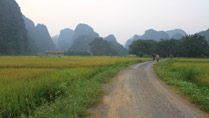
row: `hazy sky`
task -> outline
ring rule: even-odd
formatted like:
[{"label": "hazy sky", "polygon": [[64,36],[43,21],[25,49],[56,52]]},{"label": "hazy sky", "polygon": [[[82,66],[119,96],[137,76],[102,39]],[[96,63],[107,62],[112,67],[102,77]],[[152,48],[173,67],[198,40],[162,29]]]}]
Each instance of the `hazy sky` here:
[{"label": "hazy sky", "polygon": [[131,37],[135,34],[143,34],[145,30],[152,28],[156,30],[167,30],[179,28],[184,29],[187,33],[192,34],[209,28],[209,0],[16,0],[20,7],[23,14],[32,20],[36,23],[42,23],[46,25],[52,37],[53,36],[59,34],[60,30],[65,28],[69,28],[74,29],[78,23],[85,23],[93,27],[95,31],[99,33],[102,38],[110,34],[114,34],[119,42],[123,44]]}]

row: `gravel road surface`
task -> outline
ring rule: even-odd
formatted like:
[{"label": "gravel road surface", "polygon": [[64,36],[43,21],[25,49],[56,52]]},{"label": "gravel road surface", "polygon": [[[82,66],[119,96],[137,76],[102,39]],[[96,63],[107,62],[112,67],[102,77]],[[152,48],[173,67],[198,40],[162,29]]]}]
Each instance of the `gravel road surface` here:
[{"label": "gravel road surface", "polygon": [[103,97],[103,103],[93,110],[97,114],[96,117],[105,118],[208,118],[208,115],[202,112],[176,94],[166,85],[158,78],[154,72],[152,67],[155,62],[144,62],[130,67],[120,72],[114,79],[114,81],[109,84],[104,86],[104,87],[109,93]]}]

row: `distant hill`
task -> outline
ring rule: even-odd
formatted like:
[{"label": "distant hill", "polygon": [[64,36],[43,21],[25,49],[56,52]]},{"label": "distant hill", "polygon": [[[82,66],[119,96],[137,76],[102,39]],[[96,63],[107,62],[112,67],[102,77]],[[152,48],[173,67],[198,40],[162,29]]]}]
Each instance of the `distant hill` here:
[{"label": "distant hill", "polygon": [[25,24],[25,26],[27,30],[28,34],[29,46],[34,53],[44,53],[49,50],[55,50],[55,45],[52,40],[49,34],[48,30],[46,26],[42,24],[38,24],[36,27],[33,22],[33,21],[29,19],[24,16],[23,17]]},{"label": "distant hill", "polygon": [[117,43],[117,40],[114,35],[110,34],[112,35],[108,35],[108,36],[103,39],[105,40],[111,42]]},{"label": "distant hill", "polygon": [[93,28],[86,24],[78,24],[75,29],[74,32],[74,33],[73,39],[75,40],[81,36],[89,36],[95,38],[95,37],[99,37],[99,34],[95,32]]},{"label": "distant hill", "polygon": [[128,55],[128,51],[120,44],[117,42],[117,40],[114,35],[110,35],[106,37],[105,36],[104,40],[108,41],[109,44],[112,49],[115,50],[118,56]]},{"label": "distant hill", "polygon": [[184,30],[180,29],[175,29],[173,30],[169,30],[165,32],[171,37],[175,37],[175,35],[180,35],[178,36],[182,35],[180,36],[186,36],[187,34]]},{"label": "distant hill", "polygon": [[162,39],[172,39],[170,38],[177,39],[181,39],[182,37],[187,35],[188,34],[184,31],[180,29],[171,30],[165,31],[158,31],[151,29],[147,30],[146,30],[144,34],[142,36],[136,35],[133,36],[133,37],[126,41],[125,48],[128,49],[129,45],[130,45],[134,42],[133,41],[140,39],[149,40],[160,41]]},{"label": "distant hill", "polygon": [[20,9],[17,3],[13,0],[0,0],[0,55],[10,55],[14,54],[14,55],[27,53],[28,51],[28,43],[27,34]]},{"label": "distant hill", "polygon": [[199,32],[198,34],[204,36],[209,43],[209,28],[208,30]]},{"label": "distant hill", "polygon": [[38,24],[35,28],[36,36],[37,40],[36,40],[37,42],[37,46],[39,47],[39,51],[41,52],[44,52],[50,50],[55,50],[55,46],[51,38],[47,28],[44,24]]},{"label": "distant hill", "polygon": [[175,34],[170,38],[175,39],[177,39],[178,40],[187,35],[182,35],[178,33],[177,33]]},{"label": "distant hill", "polygon": [[133,37],[126,41],[125,46],[126,49],[129,49],[129,45],[130,45],[136,40],[140,39],[140,36],[138,35],[134,35]]},{"label": "distant hill", "polygon": [[31,52],[38,52],[38,48],[36,42],[36,37],[35,39],[36,35],[35,30],[35,25],[32,20],[29,19],[24,16],[23,17],[24,21],[26,29],[27,29],[28,40],[30,49],[33,51]]},{"label": "distant hill", "polygon": [[149,39],[156,41],[160,41],[162,39],[170,39],[170,37],[166,32],[162,31],[158,31],[151,29],[150,30],[146,30],[144,34],[144,35],[141,36],[140,39],[146,39],[151,40]]},{"label": "distant hill", "polygon": [[[90,51],[91,47],[91,45],[90,45],[94,39],[99,38],[99,34],[95,32],[93,28],[86,24],[80,24],[75,28],[74,33],[70,33],[73,34],[72,38],[71,42],[72,40],[72,46],[68,49],[72,50],[83,51]],[[120,44],[117,41],[117,40],[114,35],[110,35],[104,38],[104,40],[106,40],[110,47],[116,52],[118,56],[121,55],[127,55],[128,53],[126,49]],[[70,46],[69,43],[64,43],[67,44],[69,46]],[[69,34],[69,32],[67,33],[66,31],[66,34]]]},{"label": "distant hill", "polygon": [[79,24],[75,29],[74,31],[73,40],[74,41],[73,44],[70,49],[73,50],[82,50],[89,51],[90,49],[90,45],[89,45],[94,39],[99,37],[99,34],[94,31],[94,29],[86,24]]},{"label": "distant hill", "polygon": [[90,36],[86,35],[83,35],[81,36],[75,40],[74,41],[74,42],[71,48],[70,49],[70,50],[85,51],[90,51],[90,43],[95,39]]},{"label": "distant hill", "polygon": [[59,35],[54,35],[56,36],[51,37],[56,47],[57,47],[58,39],[59,39]]},{"label": "distant hill", "polygon": [[74,31],[71,29],[68,28],[61,30],[58,40],[57,44],[57,48],[60,50],[65,51],[67,50],[72,46],[73,42]]}]

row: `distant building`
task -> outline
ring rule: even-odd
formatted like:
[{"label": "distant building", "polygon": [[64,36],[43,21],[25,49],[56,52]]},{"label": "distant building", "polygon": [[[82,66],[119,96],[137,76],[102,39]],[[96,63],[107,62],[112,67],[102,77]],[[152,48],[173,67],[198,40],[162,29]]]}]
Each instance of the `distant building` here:
[{"label": "distant building", "polygon": [[45,54],[49,56],[64,56],[64,51],[46,51],[46,53]]}]

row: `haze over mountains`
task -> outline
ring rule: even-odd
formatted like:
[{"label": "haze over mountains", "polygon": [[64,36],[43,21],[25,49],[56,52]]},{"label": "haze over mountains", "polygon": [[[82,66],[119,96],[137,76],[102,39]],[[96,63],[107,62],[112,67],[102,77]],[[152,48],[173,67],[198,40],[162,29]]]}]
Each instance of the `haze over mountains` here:
[{"label": "haze over mountains", "polygon": [[29,44],[29,48],[30,47],[32,52],[44,53],[46,51],[51,50],[55,50],[55,46],[54,43],[51,38],[49,34],[48,30],[46,26],[42,24],[37,24],[37,25],[36,27],[32,20],[29,19],[24,16],[23,17],[25,24],[25,26],[27,30]]},{"label": "haze over mountains", "polygon": [[[51,38],[47,28],[44,24],[39,24],[35,25],[33,21],[28,18],[23,16],[17,3],[13,0],[0,0],[0,55],[10,55],[14,54],[14,55],[30,53],[36,54],[39,53],[44,53],[47,51],[57,50],[64,51],[70,50],[85,51],[90,52],[91,47],[90,44],[95,38],[99,38],[100,36],[92,27],[86,24],[78,24],[75,29],[66,28],[60,31],[60,34]],[[110,35],[102,39],[108,42],[109,46],[117,52],[117,55],[129,55],[127,50],[129,45],[134,41],[140,39],[159,41],[162,39],[180,39],[188,34],[184,30],[179,29],[164,31],[157,31],[153,29],[150,29],[145,31],[144,35],[134,35],[131,39],[127,40],[125,45],[125,49],[121,44],[120,45],[114,35]],[[209,42],[209,28],[208,30],[200,32],[198,34],[206,37]]]},{"label": "haze over mountains", "polygon": [[[69,50],[82,51],[86,51],[90,52],[90,44],[95,38],[99,38],[100,37],[99,34],[94,31],[94,29],[86,24],[79,24],[74,30],[67,28],[60,31],[60,34],[51,38],[48,32],[47,26],[39,24],[36,27],[32,20],[23,16],[24,21],[28,36],[29,46],[32,51],[38,53],[44,53],[47,51],[56,50],[65,51]],[[114,35],[110,35],[103,40],[107,40],[112,48],[116,51],[118,55],[127,55],[128,53],[126,49],[121,45],[117,42],[117,40]]]},{"label": "haze over mountains", "polygon": [[[61,30],[61,31],[59,36],[57,36],[53,37],[53,40],[56,45],[58,50],[67,51],[67,50],[82,51],[86,51],[90,52],[91,47],[90,44],[95,38],[99,38],[100,37],[98,33],[94,31],[94,29],[88,25],[86,24],[78,24],[74,31],[71,29],[65,28],[67,29]],[[104,40],[108,41],[109,45],[116,51],[118,55],[127,55],[128,53],[128,52],[122,45],[117,42],[117,40],[114,35],[110,35],[106,37],[105,36]]]},{"label": "haze over mountains", "polygon": [[56,37],[59,37],[57,38],[57,42],[58,43],[54,42],[56,45],[58,50],[67,50],[72,46],[73,42],[74,31],[71,29],[68,28],[64,29],[60,31],[60,35]]}]

